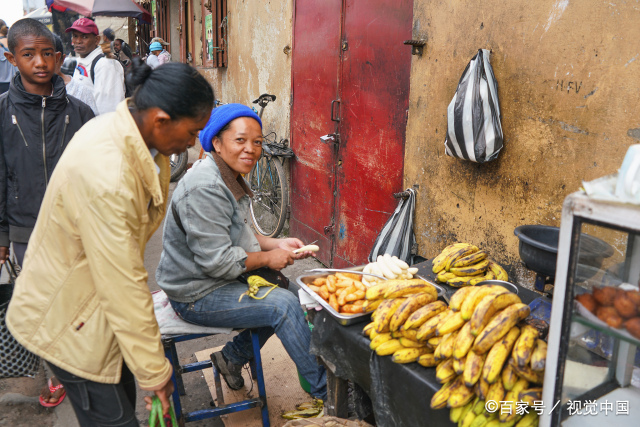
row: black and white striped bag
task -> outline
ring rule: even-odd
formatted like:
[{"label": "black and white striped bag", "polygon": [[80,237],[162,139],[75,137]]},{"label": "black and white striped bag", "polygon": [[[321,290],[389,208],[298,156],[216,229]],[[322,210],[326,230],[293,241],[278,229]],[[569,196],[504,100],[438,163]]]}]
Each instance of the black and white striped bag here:
[{"label": "black and white striped bag", "polygon": [[490,52],[484,49],[480,49],[467,66],[460,80],[455,94],[448,108],[448,120],[447,133],[445,141],[445,151],[447,155],[479,163],[484,163],[495,159],[503,146],[503,136],[499,104],[497,83],[489,60]]},{"label": "black and white striped bag", "polygon": [[386,223],[376,239],[372,250],[369,256],[369,262],[375,262],[378,255],[388,254],[397,257],[410,265],[412,264],[413,258],[412,249],[416,242],[413,227],[413,223],[415,204],[415,190],[410,188],[406,190],[410,195],[406,198],[401,200],[394,212]]}]

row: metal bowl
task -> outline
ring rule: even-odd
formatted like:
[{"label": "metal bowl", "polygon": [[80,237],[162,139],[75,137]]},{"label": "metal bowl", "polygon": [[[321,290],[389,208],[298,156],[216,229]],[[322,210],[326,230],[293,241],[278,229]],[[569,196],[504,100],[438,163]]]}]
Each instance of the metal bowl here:
[{"label": "metal bowl", "polygon": [[488,285],[498,285],[503,287],[515,294],[517,295],[519,293],[518,291],[518,287],[514,284],[506,281],[496,280],[486,280],[476,284],[475,286]]}]

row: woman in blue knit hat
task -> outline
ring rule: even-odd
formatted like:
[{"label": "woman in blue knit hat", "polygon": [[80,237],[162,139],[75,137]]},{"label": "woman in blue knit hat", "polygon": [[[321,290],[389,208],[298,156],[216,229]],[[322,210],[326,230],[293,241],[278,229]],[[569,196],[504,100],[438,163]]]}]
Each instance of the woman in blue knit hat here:
[{"label": "woman in blue knit hat", "polygon": [[149,45],[149,50],[150,52],[146,60],[147,65],[154,69],[161,65],[158,56],[162,52],[163,48],[159,42],[154,42]]},{"label": "woman in blue knit hat", "polygon": [[[296,254],[292,251],[304,245],[298,238],[275,239],[256,234],[251,230],[247,219],[252,193],[241,175],[249,173],[261,156],[263,139],[261,119],[248,107],[238,104],[226,104],[214,109],[206,126],[200,133],[200,142],[207,153],[205,158],[196,162],[179,182],[173,194],[163,232],[163,251],[156,274],[157,283],[167,294],[175,311],[186,321],[207,326],[239,328],[258,328],[261,346],[275,333],[296,365],[300,373],[311,386],[310,392],[313,397],[324,400],[326,396],[326,373],[309,352],[310,332],[298,299],[294,293],[282,288],[276,288],[263,299],[241,298],[248,286],[239,279],[242,274],[266,267],[278,271],[297,260],[310,256],[311,252]],[[229,387],[235,390],[244,387],[241,369],[253,356],[250,334],[248,329],[238,335],[219,352],[213,354],[212,359]]]}]

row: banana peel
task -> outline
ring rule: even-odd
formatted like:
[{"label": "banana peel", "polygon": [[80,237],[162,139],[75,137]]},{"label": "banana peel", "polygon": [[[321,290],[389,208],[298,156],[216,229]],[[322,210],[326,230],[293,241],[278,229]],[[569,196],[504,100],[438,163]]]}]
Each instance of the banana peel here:
[{"label": "banana peel", "polygon": [[285,419],[292,420],[306,418],[313,418],[322,417],[324,414],[324,409],[323,400],[315,398],[313,402],[307,402],[300,404],[296,406],[296,410],[292,411],[287,411],[280,416]]}]

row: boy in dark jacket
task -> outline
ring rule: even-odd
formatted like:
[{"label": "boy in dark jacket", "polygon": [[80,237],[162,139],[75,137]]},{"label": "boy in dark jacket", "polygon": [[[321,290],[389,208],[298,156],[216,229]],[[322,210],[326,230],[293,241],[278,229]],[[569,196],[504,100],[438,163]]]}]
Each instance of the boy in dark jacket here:
[{"label": "boy in dark jacket", "polygon": [[[18,21],[12,26],[8,34],[8,50],[4,55],[18,70],[11,81],[9,91],[0,96],[0,264],[9,258],[9,244],[12,243],[17,262],[21,264],[43,199],[47,184],[64,149],[77,130],[95,115],[86,104],[66,94],[64,80],[55,74],[55,64],[61,53],[56,53],[54,36],[45,25],[33,19],[26,18]],[[41,396],[41,403],[46,406],[54,406],[61,402],[64,393],[51,382]]]}]

